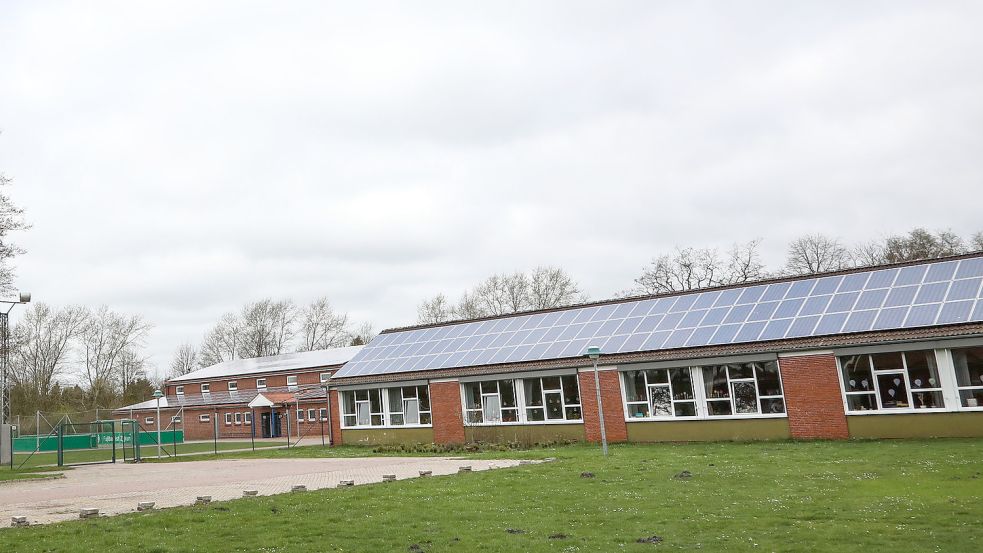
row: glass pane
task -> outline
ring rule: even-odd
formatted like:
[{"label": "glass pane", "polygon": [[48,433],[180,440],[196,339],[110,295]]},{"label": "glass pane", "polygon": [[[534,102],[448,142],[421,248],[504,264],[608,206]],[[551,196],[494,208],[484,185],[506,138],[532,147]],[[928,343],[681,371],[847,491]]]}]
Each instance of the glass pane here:
[{"label": "glass pane", "polygon": [[371,409],[373,413],[380,413],[384,410],[382,408],[381,393],[381,389],[373,389],[369,391],[369,397],[371,405]]},{"label": "glass pane", "polygon": [[562,398],[560,392],[546,392],[546,414],[548,419],[555,420],[562,420],[564,417]]},{"label": "glass pane", "polygon": [[678,400],[686,400],[693,399],[694,395],[690,369],[673,369],[669,371],[672,389],[673,399]]},{"label": "glass pane", "polygon": [[535,409],[527,409],[527,420],[532,421],[541,421],[545,420],[543,408],[537,408]]},{"label": "glass pane", "polygon": [[853,411],[857,411],[876,410],[877,408],[874,394],[853,394],[847,395],[848,410]]},{"label": "glass pane", "polygon": [[761,399],[761,410],[762,414],[777,414],[785,412],[784,401],[780,398],[773,398],[769,399]]},{"label": "glass pane", "polygon": [[514,381],[510,380],[503,380],[498,382],[501,403],[503,408],[512,407],[516,407],[517,404],[515,396]]},{"label": "glass pane", "polygon": [[729,365],[728,368],[729,374],[731,379],[736,379],[753,378],[753,366],[749,363],[744,364],[737,364]]},{"label": "glass pane", "polygon": [[501,407],[499,398],[496,394],[482,397],[483,405],[483,417],[485,422],[501,422]]},{"label": "glass pane", "polygon": [[696,406],[694,402],[676,402],[674,405],[675,416],[680,417],[689,417],[696,416]]},{"label": "glass pane", "polygon": [[430,404],[428,386],[422,385],[417,387],[417,391],[418,397],[420,401],[420,411],[430,411]]},{"label": "glass pane", "polygon": [[873,391],[874,387],[871,372],[869,356],[867,354],[840,358],[844,379],[844,385],[847,392],[860,391]]},{"label": "glass pane", "polygon": [[408,399],[404,401],[404,413],[406,424],[419,424],[419,399]]},{"label": "glass pane", "polygon": [[959,348],[951,351],[955,369],[958,386],[983,386],[983,348]]},{"label": "glass pane", "polygon": [[355,400],[353,392],[342,392],[341,397],[342,397],[343,411],[345,415],[355,415]]},{"label": "glass pane", "polygon": [[921,392],[914,389],[912,393],[913,403],[913,407],[917,409],[926,408],[942,408],[945,406],[941,391],[927,392]]},{"label": "glass pane", "polygon": [[565,411],[566,411],[566,420],[582,420],[581,407],[567,407]]},{"label": "glass pane", "polygon": [[627,405],[628,415],[629,418],[641,418],[648,417],[648,404],[638,403]]},{"label": "glass pane", "polygon": [[403,413],[403,404],[401,388],[391,388],[387,390],[388,400],[389,413]]},{"label": "glass pane", "polygon": [[661,384],[668,383],[668,377],[666,369],[656,369],[654,370],[646,370],[645,373],[648,380],[648,385],[657,384]]},{"label": "glass pane", "polygon": [[925,388],[937,388],[941,386],[938,376],[935,354],[933,350],[923,350],[917,351],[905,352],[905,359],[908,369],[908,374],[912,389]]},{"label": "glass pane", "polygon": [[518,422],[518,409],[502,409],[502,422]]},{"label": "glass pane", "polygon": [[572,404],[580,404],[578,380],[576,375],[568,375],[561,377],[562,382],[564,403],[569,405]]},{"label": "glass pane", "polygon": [[486,394],[492,394],[498,392],[497,383],[496,381],[485,381],[480,384],[481,389],[481,393]]},{"label": "glass pane", "polygon": [[753,413],[758,413],[757,394],[754,382],[736,382],[732,384],[733,388],[733,395],[736,413],[740,414]]},{"label": "glass pane", "polygon": [[482,414],[480,410],[468,410],[467,413],[467,422],[473,424],[483,423]]},{"label": "glass pane", "polygon": [[652,408],[652,416],[671,416],[673,412],[669,386],[650,386],[650,401]]},{"label": "glass pane", "polygon": [[762,363],[754,363],[758,385],[762,395],[767,396],[775,396],[782,395],[782,390],[778,364],[775,360]]},{"label": "glass pane", "polygon": [[711,366],[709,367],[704,367],[703,370],[706,392],[707,399],[722,398],[729,398],[729,392],[726,373],[726,366]]},{"label": "glass pane", "polygon": [[730,400],[722,401],[718,400],[716,401],[708,401],[707,403],[709,415],[713,416],[718,415],[732,415]]},{"label": "glass pane", "polygon": [[560,390],[560,377],[543,377],[542,380],[542,386],[544,390]]},{"label": "glass pane", "polygon": [[348,415],[344,416],[344,425],[347,426],[355,426],[356,424],[356,417],[353,415]]},{"label": "glass pane", "polygon": [[524,379],[523,383],[525,398],[526,406],[542,406],[542,391],[540,379],[536,378]]},{"label": "glass pane", "polygon": [[886,409],[893,408],[908,408],[907,390],[902,373],[890,373],[877,375],[877,381],[880,393],[880,402],[882,407]]},{"label": "glass pane", "polygon": [[478,383],[471,382],[471,383],[464,383],[466,407],[468,409],[479,409],[481,406],[481,402],[480,387]]},{"label": "glass pane", "polygon": [[363,401],[367,401],[368,399],[368,391],[366,390],[359,390],[355,391],[356,400]]},{"label": "glass pane", "polygon": [[366,426],[370,424],[370,415],[369,404],[364,402],[358,402],[357,407],[358,413],[357,413],[359,426]]},{"label": "glass pane", "polygon": [[417,387],[401,387],[401,392],[403,399],[413,398],[417,398]]},{"label": "glass pane", "polygon": [[890,353],[885,353],[873,354],[870,356],[873,364],[874,369],[879,371],[886,370],[903,370],[902,357],[901,352],[892,352]]},{"label": "glass pane", "polygon": [[381,426],[384,424],[382,415],[372,415],[372,419],[371,417],[373,427],[374,426]]},{"label": "glass pane", "polygon": [[967,390],[961,390],[960,393],[961,405],[964,407],[979,407],[983,406],[983,388]]},{"label": "glass pane", "polygon": [[626,402],[646,401],[646,397],[644,376],[642,372],[638,371],[627,371],[623,373],[625,385]]},{"label": "glass pane", "polygon": [[431,415],[428,411],[427,413],[421,413],[420,416],[420,424],[428,425],[431,424]]},{"label": "glass pane", "polygon": [[390,415],[390,425],[400,426],[404,425],[404,416],[401,414]]}]

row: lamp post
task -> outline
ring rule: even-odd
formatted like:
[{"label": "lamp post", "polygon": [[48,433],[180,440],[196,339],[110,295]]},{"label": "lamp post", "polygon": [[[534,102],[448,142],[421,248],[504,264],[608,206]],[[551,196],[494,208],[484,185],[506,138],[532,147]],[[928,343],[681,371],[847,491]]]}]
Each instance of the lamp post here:
[{"label": "lamp post", "polygon": [[10,416],[9,375],[9,314],[15,305],[29,303],[32,295],[28,292],[19,292],[17,301],[9,300],[0,300],[0,303],[5,304],[10,306],[4,311],[0,311],[0,425],[8,423]]},{"label": "lamp post", "polygon": [[598,369],[598,359],[601,354],[600,348],[596,346],[589,346],[587,350],[587,356],[593,361],[594,381],[600,428],[603,455],[606,456],[608,453],[608,449],[601,396],[600,389]]},{"label": "lamp post", "polygon": [[159,389],[157,389],[153,392],[153,396],[156,400],[156,416],[155,423],[156,421],[157,441],[157,455],[158,461],[161,457],[161,441],[160,418],[160,399],[163,395]]}]

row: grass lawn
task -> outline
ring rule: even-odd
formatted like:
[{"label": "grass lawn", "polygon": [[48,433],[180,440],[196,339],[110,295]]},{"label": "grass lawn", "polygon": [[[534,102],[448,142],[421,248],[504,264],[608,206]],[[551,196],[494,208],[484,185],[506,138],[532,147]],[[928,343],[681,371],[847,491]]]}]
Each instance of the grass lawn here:
[{"label": "grass lawn", "polygon": [[11,470],[8,465],[0,468],[0,482],[16,480],[37,479],[49,479],[55,477],[60,477],[62,472],[69,469],[55,467],[35,468],[30,468],[19,470]]},{"label": "grass lawn", "polygon": [[[64,459],[65,464],[100,462],[106,462],[112,460],[113,452],[111,448],[102,448],[83,450],[65,450]],[[14,464],[15,468],[27,459],[23,467],[28,468],[53,465],[57,465],[57,454],[53,452],[45,452],[32,455],[21,453],[15,453]],[[192,443],[177,444],[177,454],[207,452],[213,451],[214,447],[212,442],[196,442]],[[219,441],[218,446],[218,451],[237,449],[250,449],[252,444],[248,441],[225,442]],[[147,458],[156,457],[156,446],[145,445],[140,447],[142,457]],[[262,442],[256,441],[256,447],[273,447],[285,445],[281,442]],[[174,447],[170,444],[162,444],[163,456],[173,453]],[[119,445],[116,449],[117,461],[121,463],[124,459],[123,448]],[[128,447],[126,453],[127,459],[132,455],[132,449]],[[198,456],[192,456],[191,460],[197,460]]]},{"label": "grass lawn", "polygon": [[[915,441],[799,442],[624,445],[613,447],[605,460],[596,448],[584,445],[506,453],[480,453],[479,457],[558,457],[556,462],[486,472],[251,499],[23,529],[0,529],[0,551],[149,551],[156,552],[265,551],[282,553],[317,551],[375,552],[650,551],[919,551],[966,552],[983,550],[983,440],[937,440]],[[324,455],[320,447],[263,453],[270,457]],[[638,538],[661,537],[661,544],[637,543]],[[674,477],[683,470],[691,471],[691,478]],[[585,470],[594,473],[593,479],[580,477]]]}]

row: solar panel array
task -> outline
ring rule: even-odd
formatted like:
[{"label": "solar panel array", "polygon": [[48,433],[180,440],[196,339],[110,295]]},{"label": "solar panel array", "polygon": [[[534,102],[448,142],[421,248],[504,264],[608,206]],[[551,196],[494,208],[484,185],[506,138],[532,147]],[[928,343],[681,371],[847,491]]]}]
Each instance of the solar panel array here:
[{"label": "solar panel array", "polygon": [[702,292],[493,319],[386,333],[375,338],[334,376],[345,377],[580,357],[591,344],[608,354],[739,343],[983,321],[983,256],[910,266]]}]

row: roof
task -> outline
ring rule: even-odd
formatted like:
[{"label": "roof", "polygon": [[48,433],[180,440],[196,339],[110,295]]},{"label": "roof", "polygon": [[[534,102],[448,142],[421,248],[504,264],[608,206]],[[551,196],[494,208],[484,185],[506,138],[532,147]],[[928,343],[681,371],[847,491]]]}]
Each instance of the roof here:
[{"label": "roof", "polygon": [[901,331],[938,326],[983,322],[983,252],[948,258],[768,280],[746,284],[603,302],[468,321],[391,330],[379,335],[331,378],[350,378],[482,367],[549,364],[563,360],[582,359],[587,346],[598,345],[605,355],[621,356],[702,348],[745,349],[745,344],[768,344],[865,333]]},{"label": "roof", "polygon": [[207,379],[254,374],[284,372],[315,368],[340,366],[354,357],[364,346],[350,346],[316,351],[290,353],[265,357],[230,360],[197,370],[190,373],[169,379],[167,383],[177,383]]},{"label": "roof", "polygon": [[[186,394],[161,397],[160,408],[197,408],[215,406],[239,405],[246,406],[259,395],[263,395],[274,403],[278,403],[324,399],[325,395],[323,385],[316,384],[294,387],[272,387],[260,390],[252,389],[246,389],[232,392],[226,391],[219,391],[202,394]],[[141,410],[156,409],[156,399],[146,401],[118,408],[113,412],[122,414],[132,410]]]}]

